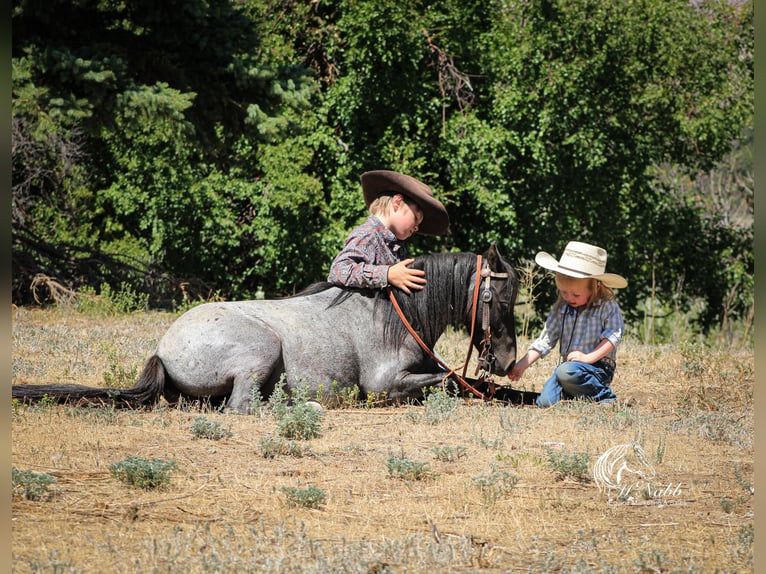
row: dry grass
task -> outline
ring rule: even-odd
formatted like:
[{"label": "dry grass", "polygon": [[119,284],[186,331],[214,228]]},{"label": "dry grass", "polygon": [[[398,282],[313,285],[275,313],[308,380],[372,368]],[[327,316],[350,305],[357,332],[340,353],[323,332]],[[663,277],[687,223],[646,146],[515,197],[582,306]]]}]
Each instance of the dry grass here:
[{"label": "dry grass", "polygon": [[[186,407],[143,412],[51,406],[14,407],[12,426],[12,465],[54,476],[53,496],[43,501],[13,499],[13,572],[363,572],[734,572],[753,571],[753,412],[754,358],[751,350],[732,355],[709,349],[650,348],[627,342],[621,352],[614,390],[622,402],[609,407],[577,402],[545,409],[461,402],[453,414],[436,423],[425,415],[428,406],[332,409],[324,412],[321,438],[300,442],[308,451],[304,456],[264,458],[260,440],[276,433],[274,415],[238,416]],[[174,316],[146,313],[102,319],[67,312],[18,309],[13,322],[13,383],[67,382],[103,386],[105,380],[140,367]],[[656,473],[651,482],[656,491],[671,484],[672,492],[636,493],[632,499],[621,499],[618,492],[600,492],[590,474],[598,456],[614,445],[634,442],[642,445]],[[129,456],[176,460],[178,467],[168,488],[156,491],[133,490],[112,478],[108,466]],[[426,463],[430,472],[421,480],[403,480],[390,475],[386,464],[391,455]],[[327,495],[320,509],[290,506],[282,487],[305,488],[313,485]],[[200,415],[226,426],[233,434],[220,440],[196,439],[189,430]],[[554,455],[588,455],[587,475],[560,478]],[[464,339],[449,333],[437,348],[452,365],[463,359]],[[525,373],[525,385],[540,388],[553,365],[546,358]],[[437,456],[446,450],[460,456]]]}]

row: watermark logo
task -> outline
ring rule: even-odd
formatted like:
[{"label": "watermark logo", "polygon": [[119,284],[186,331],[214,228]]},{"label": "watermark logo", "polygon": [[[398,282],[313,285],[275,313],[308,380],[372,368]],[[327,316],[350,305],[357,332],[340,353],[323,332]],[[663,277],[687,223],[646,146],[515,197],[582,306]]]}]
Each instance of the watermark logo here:
[{"label": "watermark logo", "polygon": [[616,445],[605,452],[597,459],[593,469],[594,481],[600,492],[609,494],[610,498],[614,497],[623,502],[630,502],[640,498],[647,500],[661,501],[680,496],[682,483],[675,484],[671,483],[665,484],[660,481],[654,468],[649,461],[643,448],[638,443],[629,443]]}]

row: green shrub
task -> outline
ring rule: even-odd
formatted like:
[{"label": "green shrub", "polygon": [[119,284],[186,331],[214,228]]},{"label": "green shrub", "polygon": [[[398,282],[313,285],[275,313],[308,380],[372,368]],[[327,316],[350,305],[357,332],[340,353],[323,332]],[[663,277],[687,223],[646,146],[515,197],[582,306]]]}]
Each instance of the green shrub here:
[{"label": "green shrub", "polygon": [[407,459],[404,455],[400,456],[390,453],[387,462],[387,466],[389,477],[405,480],[423,480],[437,477],[437,475],[431,471],[427,462],[420,462]]},{"label": "green shrub", "polygon": [[473,484],[477,487],[485,505],[490,506],[502,497],[510,492],[520,479],[519,477],[504,470],[500,470],[484,474],[473,476],[472,479]]},{"label": "green shrub", "polygon": [[322,412],[308,402],[310,398],[307,384],[300,384],[294,392],[291,401],[279,385],[268,401],[277,419],[277,433],[284,438],[307,440],[321,436],[321,424]]},{"label": "green shrub", "polygon": [[436,389],[431,389],[426,398],[424,403],[426,420],[431,424],[436,424],[453,416],[462,402],[460,398],[456,396],[451,396],[441,388]]},{"label": "green shrub", "polygon": [[101,316],[112,316],[128,314],[135,311],[147,309],[149,295],[135,292],[129,284],[122,282],[118,290],[114,291],[108,283],[102,283],[101,292],[97,295],[93,287],[84,286],[78,294],[77,305],[79,311],[86,314]]},{"label": "green shrub", "polygon": [[326,499],[326,494],[320,489],[314,486],[310,486],[305,489],[301,489],[296,487],[283,486],[282,490],[286,497],[288,505],[292,507],[319,508],[323,505]]},{"label": "green shrub", "polygon": [[589,457],[587,452],[578,452],[568,453],[562,449],[561,451],[547,448],[548,463],[549,467],[556,473],[557,480],[562,480],[568,477],[581,481],[587,481],[589,478]]},{"label": "green shrub", "polygon": [[228,427],[224,427],[219,421],[209,421],[206,417],[202,416],[200,417],[196,417],[191,429],[192,435],[196,438],[204,438],[214,440],[231,437],[233,434]]},{"label": "green shrub", "polygon": [[151,460],[144,459],[140,457],[128,456],[123,460],[110,465],[109,470],[113,477],[128,485],[148,490],[164,487],[169,484],[172,471],[176,470],[177,466],[175,461],[156,458]]},{"label": "green shrub", "polygon": [[432,450],[436,459],[443,462],[453,462],[465,456],[466,456],[467,451],[466,447],[460,446],[457,447],[444,446],[440,447],[434,447]]},{"label": "green shrub", "polygon": [[35,501],[43,501],[53,496],[48,487],[56,482],[55,478],[47,474],[37,472],[30,470],[21,470],[14,467],[12,470],[12,477],[13,493],[19,495],[25,499]]},{"label": "green shrub", "polygon": [[265,458],[275,458],[280,455],[285,456],[289,456],[298,458],[303,457],[307,450],[295,441],[284,439],[280,437],[274,437],[268,434],[263,436],[260,443],[262,456]]}]

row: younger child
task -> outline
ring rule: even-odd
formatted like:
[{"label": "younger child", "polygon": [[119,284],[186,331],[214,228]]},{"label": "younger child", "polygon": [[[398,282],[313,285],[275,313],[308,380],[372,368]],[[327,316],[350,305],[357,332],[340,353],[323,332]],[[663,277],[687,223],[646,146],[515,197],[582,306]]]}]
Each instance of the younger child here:
[{"label": "younger child", "polygon": [[362,174],[361,181],[364,199],[370,214],[364,223],[352,230],[346,240],[344,247],[334,260],[329,271],[328,281],[340,285],[363,288],[383,288],[390,285],[410,294],[412,289],[421,290],[426,282],[424,271],[407,267],[415,260],[407,257],[404,241],[416,232],[426,235],[441,235],[448,229],[449,219],[446,209],[434,196],[429,187],[412,177],[388,170],[376,170]]},{"label": "younger child", "polygon": [[558,343],[561,361],[545,384],[536,402],[538,407],[547,407],[563,399],[582,398],[600,402],[614,402],[617,398],[610,388],[616,365],[616,348],[624,334],[623,316],[612,289],[627,287],[627,281],[620,275],[605,272],[607,253],[604,249],[585,243],[572,241],[568,243],[560,262],[548,253],[540,252],[535,257],[536,264],[553,271],[560,296],[547,318],[542,333],[531,345],[525,356],[517,362],[508,377],[514,381],[519,380],[526,369],[538,359],[547,355]]}]

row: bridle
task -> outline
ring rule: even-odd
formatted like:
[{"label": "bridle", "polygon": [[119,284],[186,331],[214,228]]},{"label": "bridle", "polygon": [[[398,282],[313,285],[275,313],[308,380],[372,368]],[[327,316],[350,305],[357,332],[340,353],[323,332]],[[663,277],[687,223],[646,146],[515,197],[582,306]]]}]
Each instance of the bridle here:
[{"label": "bridle", "polygon": [[[479,375],[477,380],[481,382],[488,381],[490,390],[493,390],[491,371],[496,359],[492,350],[490,313],[493,296],[491,289],[491,278],[509,278],[509,273],[500,273],[491,271],[488,265],[482,268],[482,255],[477,255],[476,274],[472,298],[471,329],[466,358],[463,364],[462,374],[458,375],[455,370],[448,367],[423,341],[403,314],[391,288],[387,287],[389,297],[398,315],[407,329],[425,352],[440,366],[448,372],[442,380],[442,386],[452,375],[459,382],[463,389],[484,400],[490,399],[466,381],[466,372],[473,350],[473,342],[476,324],[476,317],[480,299],[482,306],[482,328],[483,334],[477,367],[474,375]],[[482,288],[482,276],[484,280]]]}]

